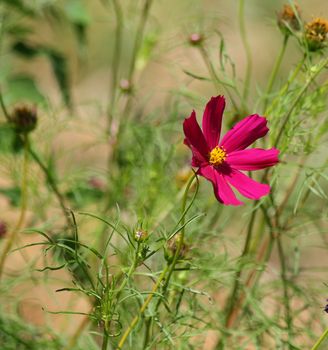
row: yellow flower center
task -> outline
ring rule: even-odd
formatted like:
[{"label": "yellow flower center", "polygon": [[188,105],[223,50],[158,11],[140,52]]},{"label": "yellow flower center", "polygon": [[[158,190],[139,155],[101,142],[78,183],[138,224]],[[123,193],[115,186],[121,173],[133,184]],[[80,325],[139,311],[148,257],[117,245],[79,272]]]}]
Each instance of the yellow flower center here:
[{"label": "yellow flower center", "polygon": [[216,147],[212,149],[209,155],[209,163],[214,166],[217,166],[221,164],[225,161],[227,154],[226,156],[226,151],[222,148],[218,146],[216,146]]}]

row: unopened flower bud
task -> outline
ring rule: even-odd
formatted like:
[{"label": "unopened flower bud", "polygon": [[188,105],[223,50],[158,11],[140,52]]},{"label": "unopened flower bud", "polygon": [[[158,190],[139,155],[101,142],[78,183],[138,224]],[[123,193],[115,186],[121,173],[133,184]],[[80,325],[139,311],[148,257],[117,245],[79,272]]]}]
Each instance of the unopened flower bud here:
[{"label": "unopened flower bud", "polygon": [[131,93],[132,91],[132,86],[130,81],[126,79],[122,79],[119,84],[119,86],[122,92],[127,93]]},{"label": "unopened flower bud", "polygon": [[197,33],[192,33],[189,37],[188,39],[190,44],[193,46],[197,46],[201,44],[204,38],[201,34]]},{"label": "unopened flower bud", "polygon": [[28,133],[35,129],[37,124],[37,112],[36,107],[26,106],[27,105],[23,105],[15,108],[13,112],[11,117],[11,121],[13,124],[17,132],[22,133]]},{"label": "unopened flower bud", "polygon": [[[328,312],[328,304],[326,304],[325,308],[324,306],[324,310],[327,314]],[[326,302],[328,302],[328,299],[326,299]]]},{"label": "unopened flower bud", "polygon": [[134,239],[138,242],[145,242],[143,241],[147,240],[148,236],[148,232],[144,230],[140,229],[135,232]]},{"label": "unopened flower bud", "polygon": [[325,19],[319,18],[317,18],[312,21],[306,24],[305,27],[305,40],[306,40],[309,51],[316,51],[322,49],[326,46],[327,46],[328,40],[328,21]]},{"label": "unopened flower bud", "polygon": [[96,177],[91,177],[90,179],[89,177],[88,183],[91,188],[102,191],[105,191],[106,187],[105,182],[100,179]]},{"label": "unopened flower bud", "polygon": [[282,32],[286,35],[290,35],[293,31],[297,31],[300,30],[300,25],[299,21],[300,15],[300,11],[299,7],[295,4],[294,7],[293,7],[289,5],[284,5],[283,9],[279,14],[278,12],[277,19],[278,25]]},{"label": "unopened flower bud", "polygon": [[[180,244],[181,244],[181,241],[180,241],[182,238],[180,234],[176,234],[173,238],[168,241],[167,244],[165,252],[165,256],[166,260],[170,261],[173,260],[174,257]],[[182,242],[178,258],[185,258],[188,252],[189,248],[185,243],[186,242]]]}]

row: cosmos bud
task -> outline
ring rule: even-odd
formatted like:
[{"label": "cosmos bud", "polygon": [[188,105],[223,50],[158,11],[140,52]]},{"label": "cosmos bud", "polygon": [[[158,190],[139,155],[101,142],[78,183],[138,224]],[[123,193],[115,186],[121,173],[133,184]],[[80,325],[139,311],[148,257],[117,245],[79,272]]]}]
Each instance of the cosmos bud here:
[{"label": "cosmos bud", "polygon": [[204,39],[203,35],[202,35],[198,33],[193,33],[189,36],[188,40],[190,45],[194,46],[198,46],[202,43]]},{"label": "cosmos bud", "polygon": [[106,185],[102,179],[92,176],[94,177],[92,177],[88,179],[88,183],[90,187],[97,190],[104,191],[106,190]]},{"label": "cosmos bud", "polygon": [[119,86],[122,92],[127,94],[132,92],[132,85],[130,81],[126,79],[122,79],[119,84]]},{"label": "cosmos bud", "polygon": [[139,242],[143,242],[147,240],[148,238],[148,232],[144,230],[140,229],[139,229],[137,230],[136,231],[134,237],[135,241]]},{"label": "cosmos bud", "polygon": [[21,106],[17,106],[14,110],[11,117],[11,123],[12,121],[14,127],[18,133],[24,133],[26,134],[30,132],[36,128],[37,122],[37,112],[36,107],[26,106],[27,105],[23,105]]},{"label": "cosmos bud", "polygon": [[293,31],[297,31],[300,30],[300,25],[299,21],[300,15],[300,11],[299,7],[295,4],[294,7],[285,4],[282,11],[278,13],[277,18],[277,22],[280,29],[283,33],[283,34],[288,35],[292,34]]},{"label": "cosmos bud", "polygon": [[[168,261],[172,261],[177,251],[179,244],[180,244],[181,236],[180,234],[176,234],[173,238],[168,241],[167,244],[165,251],[165,259]],[[186,242],[183,242],[179,253],[179,257],[177,258],[185,258],[188,252],[189,248],[185,243]]]}]

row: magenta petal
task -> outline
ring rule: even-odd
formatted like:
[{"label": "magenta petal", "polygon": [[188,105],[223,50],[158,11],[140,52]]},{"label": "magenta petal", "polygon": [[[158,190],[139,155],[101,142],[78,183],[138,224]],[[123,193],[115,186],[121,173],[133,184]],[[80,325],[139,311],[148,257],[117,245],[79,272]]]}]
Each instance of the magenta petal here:
[{"label": "magenta petal", "polygon": [[204,166],[206,167],[201,167],[198,171],[199,174],[207,179],[212,182],[215,195],[218,201],[226,205],[232,205],[236,206],[244,204],[237,199],[234,193],[222,174],[220,173],[211,166]]},{"label": "magenta petal", "polygon": [[244,170],[249,171],[262,169],[273,166],[279,162],[278,158],[279,150],[272,148],[267,150],[258,148],[252,148],[254,149],[249,149],[237,151],[228,154],[227,163],[233,168],[240,170]]},{"label": "magenta petal", "polygon": [[183,128],[186,139],[185,143],[190,147],[193,151],[194,156],[201,162],[207,161],[209,150],[203,134],[197,121],[195,111],[193,111],[190,116],[190,117],[185,119],[183,124]]},{"label": "magenta petal", "polygon": [[270,193],[270,186],[266,184],[259,183],[237,170],[231,168],[231,172],[225,175],[226,180],[234,187],[244,196],[251,199],[257,200],[266,195]]},{"label": "magenta petal", "polygon": [[225,100],[223,96],[218,96],[216,97],[212,97],[210,101],[207,104],[203,115],[202,126],[203,132],[208,145],[211,150],[218,145],[221,129],[223,113],[225,106]]},{"label": "magenta petal", "polygon": [[198,152],[198,150],[189,143],[188,139],[185,138],[184,140],[184,144],[188,146],[191,149],[192,153],[192,159],[191,163],[192,167],[198,167],[203,166],[207,164],[207,160],[205,160],[203,156]]},{"label": "magenta petal", "polygon": [[245,118],[239,122],[230,130],[226,133],[222,140],[220,144],[229,153],[234,151],[241,150],[246,148],[258,139],[264,136],[268,131],[266,118],[262,117],[258,115],[252,115]]}]

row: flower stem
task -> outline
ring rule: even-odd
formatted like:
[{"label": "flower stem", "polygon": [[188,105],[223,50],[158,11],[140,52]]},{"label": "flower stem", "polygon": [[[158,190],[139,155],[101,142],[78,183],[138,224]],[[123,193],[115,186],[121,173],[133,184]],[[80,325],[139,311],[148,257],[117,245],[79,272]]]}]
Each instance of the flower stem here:
[{"label": "flower stem", "polygon": [[266,111],[269,100],[269,96],[272,90],[273,85],[275,81],[282,62],[286,49],[289,37],[289,35],[285,35],[283,40],[283,44],[273,68],[268,84],[266,89],[265,96],[263,111],[265,112]]},{"label": "flower stem", "polygon": [[169,269],[169,265],[167,265],[165,269],[162,272],[156,283],[152,289],[151,293],[148,296],[145,301],[140,308],[138,313],[133,319],[124,333],[118,344],[117,349],[118,350],[122,349],[123,346],[129,335],[136,325],[138,321],[143,314],[147,307],[151,301],[154,295],[157,291],[160,285],[164,279]]},{"label": "flower stem", "polygon": [[42,161],[40,157],[36,152],[36,151],[31,148],[31,146],[29,146],[28,151],[29,152],[31,156],[38,165],[44,174],[47,182],[57,199],[61,209],[63,213],[68,227],[73,227],[73,223],[71,219],[71,217],[68,211],[67,210],[67,206],[65,202],[65,198],[59,190],[56,182],[51,173],[47,167]]},{"label": "flower stem", "polygon": [[310,85],[319,74],[326,66],[328,63],[328,58],[321,63],[321,64],[317,66],[314,72],[309,78],[292,104],[284,119],[282,124],[280,128],[273,147],[277,147],[279,143],[284,131],[286,126],[293,111],[297,104],[303,96],[307,90]]},{"label": "flower stem", "polygon": [[250,83],[252,68],[252,62],[251,51],[247,37],[245,25],[245,18],[244,14],[245,2],[244,0],[240,0],[239,3],[239,8],[238,15],[240,31],[241,37],[244,47],[246,55],[247,64],[246,69],[245,80],[244,84],[243,99],[246,100],[248,96],[250,88]]},{"label": "flower stem", "polygon": [[[328,58],[321,63],[322,64],[317,65],[316,69],[310,76],[290,107],[284,119],[273,146],[277,147],[283,134],[284,129],[294,109],[310,85],[328,63]],[[238,298],[238,292],[240,285],[240,279],[242,271],[242,265],[236,272],[234,285],[228,304],[226,316],[226,327],[229,328],[233,325],[235,317],[234,316],[241,306],[241,303],[237,302]],[[241,258],[245,257],[248,253],[252,236],[252,232],[257,211],[253,211],[249,224],[248,230],[243,252]],[[290,84],[296,77],[304,63],[306,57],[305,55],[296,68],[291,78],[281,91],[281,94],[286,92]],[[267,250],[265,261],[268,261],[269,257],[270,257],[274,240],[274,237],[270,237],[270,241],[266,248]],[[282,275],[284,286],[284,298],[287,302],[288,294],[288,290],[286,289],[287,283],[285,272]],[[287,325],[289,328],[289,316],[287,316],[290,312],[288,311],[289,306],[286,301],[285,308],[287,320]],[[281,268],[285,270],[284,263],[285,263],[282,259],[283,250],[280,250]],[[261,182],[265,181],[270,169],[268,168],[264,173]],[[219,349],[223,349],[223,339],[221,339],[216,348]],[[282,248],[281,242],[280,247]]]},{"label": "flower stem", "polygon": [[292,319],[290,309],[289,299],[288,286],[288,281],[286,273],[287,273],[285,259],[281,237],[280,232],[277,237],[277,242],[279,258],[280,262],[281,272],[281,278],[283,286],[283,301],[285,309],[285,313],[286,321],[288,332],[288,336],[290,336],[292,329]]},{"label": "flower stem", "polygon": [[[228,88],[228,84],[221,80],[216,72],[214,67],[212,63],[204,46],[200,45],[199,47],[201,55],[212,79],[217,88],[221,85],[228,95],[233,105],[236,112],[239,112],[239,108],[230,91]],[[236,93],[240,97],[237,89],[235,86],[231,86]]]},{"label": "flower stem", "polygon": [[[28,152],[38,165],[43,172],[50,187],[53,191],[56,197],[62,210],[67,223],[68,227],[71,227],[73,223],[70,216],[67,211],[64,197],[59,190],[56,182],[51,173],[44,163],[43,163],[41,159],[35,150],[34,151],[28,141],[26,146]],[[8,123],[12,122],[11,121],[10,115],[8,111],[4,102],[3,95],[0,88],[0,106]],[[24,146],[25,144],[23,139]]]},{"label": "flower stem", "polygon": [[103,335],[102,349],[101,347],[102,350],[107,350],[109,337],[107,332],[104,326]]},{"label": "flower stem", "polygon": [[[117,350],[121,350],[127,338],[131,332],[137,324],[140,318],[143,314],[163,281],[165,280],[165,283],[163,287],[163,293],[165,293],[176,264],[180,255],[181,249],[183,245],[185,228],[184,230],[185,216],[187,212],[186,207],[188,193],[191,186],[194,180],[197,179],[197,175],[194,173],[190,178],[187,184],[184,194],[182,204],[182,216],[181,220],[182,228],[180,232],[181,234],[178,243],[177,249],[174,256],[172,262],[167,264],[147,298],[140,308],[138,313],[133,319],[124,333],[117,346]],[[156,311],[161,303],[160,302],[156,306]]]},{"label": "flower stem", "polygon": [[0,91],[0,105],[4,115],[7,122],[10,122],[11,120],[9,113],[4,102],[3,95],[1,91],[1,88]]},{"label": "flower stem", "polygon": [[[108,178],[107,181],[108,185],[107,196],[108,200],[106,202],[102,213],[106,216],[111,204],[110,184],[117,172],[113,165],[117,159],[117,151],[121,137],[124,132],[130,112],[133,101],[133,95],[131,92],[126,100],[125,105],[122,112],[114,118],[114,113],[116,101],[113,95],[114,93],[116,97],[116,92],[112,92],[112,101],[109,105],[108,110],[108,123],[106,131],[106,137],[109,137],[109,149],[107,159]],[[145,28],[153,0],[145,0],[137,27],[127,79],[131,85],[133,83],[136,65],[136,61],[142,42]],[[122,39],[121,29],[123,18],[122,9],[119,4],[121,2],[114,0],[113,1],[117,24],[115,38],[116,36],[116,48],[121,51]],[[119,61],[120,55],[114,52],[112,70],[118,71],[119,67]],[[117,88],[117,72],[113,73],[111,85],[112,85],[112,89]],[[104,226],[101,232],[98,244],[103,245],[106,226]],[[124,124],[122,121],[123,118]]]},{"label": "flower stem", "polygon": [[117,0],[112,0],[113,4],[116,21],[115,40],[115,45],[113,55],[112,68],[111,91],[110,102],[108,108],[108,135],[110,135],[111,130],[111,122],[113,118],[113,112],[115,107],[115,103],[117,88],[117,83],[119,70],[119,66],[121,54],[122,31],[123,25],[123,15],[121,6]]},{"label": "flower stem", "polygon": [[[238,269],[234,278],[234,284],[231,295],[229,299],[228,304],[226,315],[226,327],[230,327],[233,320],[232,317],[233,316],[235,307],[234,307],[236,299],[237,299],[240,285],[240,279],[242,271],[242,265],[241,265]],[[253,229],[256,215],[256,211],[253,211],[249,222],[246,239],[245,241],[243,250],[240,258],[241,264],[242,264],[243,264],[243,260],[248,254],[250,249],[250,245],[253,233]]]},{"label": "flower stem", "polygon": [[[184,194],[182,202],[182,206],[181,210],[182,214],[181,223],[182,228],[180,232],[180,236],[178,240],[178,243],[177,248],[172,261],[169,265],[169,271],[163,287],[163,294],[165,293],[169,284],[170,280],[171,277],[175,267],[180,256],[180,253],[184,243],[184,238],[185,230],[184,223],[185,225],[186,206],[187,198],[189,190],[190,189],[193,182],[197,177],[198,176],[194,173],[190,178],[187,184]],[[156,312],[157,311],[159,304],[158,304],[156,308]]]},{"label": "flower stem", "polygon": [[27,186],[28,164],[28,156],[29,142],[27,134],[24,134],[23,139],[24,144],[23,167],[22,171],[21,196],[21,202],[20,215],[18,220],[10,236],[7,241],[0,258],[0,280],[1,280],[5,263],[7,256],[13,245],[15,241],[17,236],[21,229],[24,223],[26,214],[27,204]]},{"label": "flower stem", "polygon": [[320,345],[328,338],[328,327],[322,334],[320,337],[311,349],[312,350],[318,350]]}]

